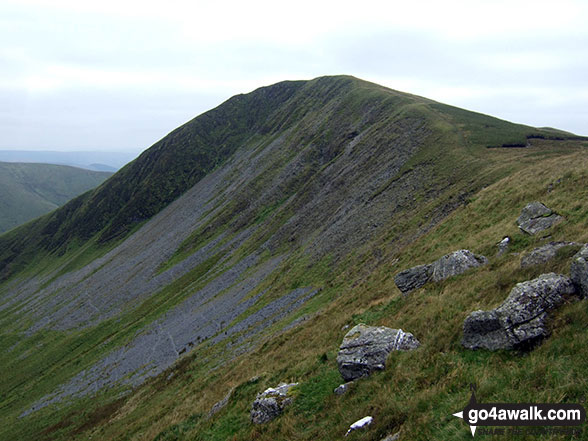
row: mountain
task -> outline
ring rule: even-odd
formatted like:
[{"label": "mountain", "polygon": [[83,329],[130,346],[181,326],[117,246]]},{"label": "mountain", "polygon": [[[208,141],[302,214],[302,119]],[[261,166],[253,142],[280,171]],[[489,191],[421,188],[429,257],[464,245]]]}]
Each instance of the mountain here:
[{"label": "mountain", "polygon": [[127,151],[114,152],[94,151],[72,151],[64,152],[60,151],[8,150],[0,150],[0,161],[9,162],[36,163],[43,163],[59,165],[68,165],[74,167],[97,171],[105,171],[114,172],[121,168],[127,163],[133,160],[138,154]]},{"label": "mountain", "polygon": [[[477,384],[477,396],[489,402],[578,402],[586,389],[587,302],[568,303],[554,316],[552,336],[531,352],[468,350],[461,345],[464,321],[471,311],[499,306],[514,285],[548,271],[566,272],[576,245],[564,249],[547,263],[520,269],[519,256],[548,241],[588,242],[586,138],[555,130],[521,126],[345,76],[283,82],[234,97],[173,131],[98,187],[45,216],[0,236],[0,367],[3,371],[0,439],[81,439],[210,440],[331,439],[343,437],[350,424],[369,414],[374,420],[368,429],[351,433],[349,439],[378,439],[400,430],[402,439],[469,439],[471,433],[462,421],[450,416],[468,404],[471,384]],[[332,392],[343,381],[337,367],[337,350],[349,328],[361,322],[410,331],[422,344],[417,350],[393,354],[384,370],[352,384],[348,393],[338,396]],[[487,256],[488,263],[481,268],[426,285],[404,296],[393,283],[396,273],[464,248]],[[299,384],[290,395],[292,402],[281,417],[264,425],[252,425],[249,412],[257,394],[282,382]],[[515,223],[525,205],[539,199],[564,218],[548,232],[528,237]],[[510,251],[497,257],[496,245],[505,236],[511,237]],[[213,416],[208,411],[225,397],[226,401]]]},{"label": "mountain", "polygon": [[0,162],[0,187],[2,191],[0,195],[0,233],[8,230],[51,211],[77,196],[98,186],[113,173],[94,172],[72,167],[45,164],[19,163],[8,163]]}]

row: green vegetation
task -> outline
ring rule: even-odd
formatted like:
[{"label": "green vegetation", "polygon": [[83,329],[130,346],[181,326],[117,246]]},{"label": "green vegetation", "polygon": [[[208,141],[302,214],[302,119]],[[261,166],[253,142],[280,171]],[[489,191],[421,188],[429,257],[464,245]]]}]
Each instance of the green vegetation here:
[{"label": "green vegetation", "polygon": [[79,195],[98,186],[109,177],[112,173],[91,171],[67,166],[44,164],[22,163],[10,163],[0,162],[0,187],[2,191],[0,195],[0,233],[4,232],[53,210]]},{"label": "green vegetation", "polygon": [[[477,383],[479,399],[486,402],[578,402],[587,392],[588,303],[567,304],[554,315],[552,336],[531,353],[470,351],[460,345],[463,320],[472,310],[493,308],[503,301],[514,284],[550,271],[566,273],[576,247],[562,248],[553,261],[521,270],[520,255],[550,240],[588,242],[588,168],[585,142],[561,131],[524,127],[390,90],[349,77],[330,77],[304,82],[282,83],[234,98],[173,132],[95,191],[78,198],[52,214],[0,237],[0,277],[43,275],[50,281],[103,255],[210,171],[220,169],[238,153],[245,152],[226,175],[227,191],[159,269],[159,275],[218,238],[206,258],[132,310],[97,325],[71,332],[44,331],[25,337],[12,321],[18,316],[19,304],[0,310],[0,352],[9,355],[0,361],[5,380],[0,387],[1,439],[70,440],[325,440],[342,438],[351,423],[369,414],[375,418],[370,429],[349,434],[349,440],[376,440],[401,429],[403,440],[470,439],[472,435],[462,421],[451,416],[468,404],[470,383]],[[259,251],[261,264],[278,255],[286,256],[280,266],[249,293],[265,293],[261,301],[235,318],[236,324],[273,300],[296,288],[313,287],[321,291],[301,309],[271,325],[260,339],[250,341],[253,351],[237,354],[229,351],[237,336],[215,345],[203,340],[172,367],[123,396],[119,388],[45,407],[27,418],[18,418],[24,409],[135,336],[244,256]],[[336,366],[337,351],[347,327],[359,323],[390,326],[412,332],[423,345],[416,351],[391,354],[385,370],[353,384],[346,395],[334,396],[333,389],[342,382]],[[393,283],[394,274],[463,247],[488,256],[491,264],[402,296]],[[293,402],[279,419],[256,427],[249,422],[250,405],[258,393],[281,382],[298,382]],[[519,231],[515,223],[523,205],[538,199],[566,218],[546,234],[530,237]],[[382,159],[389,149],[407,159],[378,183],[363,168]],[[360,221],[346,220],[343,198],[353,184],[362,187]],[[241,179],[248,162],[272,147],[256,175]],[[496,245],[506,234],[512,238],[510,253],[496,257]],[[233,388],[226,407],[208,419],[208,411]],[[221,248],[249,228],[253,231],[231,250]],[[374,231],[364,239],[353,242],[368,222]],[[13,279],[0,286],[2,296],[9,295]],[[294,318],[305,318],[299,326],[282,331]],[[527,148],[493,148],[523,142]],[[519,439],[558,439],[525,436]],[[342,224],[353,228],[336,230]]]}]

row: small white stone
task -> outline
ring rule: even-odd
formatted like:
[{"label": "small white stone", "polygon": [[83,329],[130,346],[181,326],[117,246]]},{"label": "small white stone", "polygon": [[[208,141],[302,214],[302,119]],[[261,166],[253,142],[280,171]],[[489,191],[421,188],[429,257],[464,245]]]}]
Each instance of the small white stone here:
[{"label": "small white stone", "polygon": [[367,416],[353,423],[350,427],[345,436],[346,436],[352,431],[361,428],[363,428],[371,424],[373,420],[373,417],[369,416]]}]

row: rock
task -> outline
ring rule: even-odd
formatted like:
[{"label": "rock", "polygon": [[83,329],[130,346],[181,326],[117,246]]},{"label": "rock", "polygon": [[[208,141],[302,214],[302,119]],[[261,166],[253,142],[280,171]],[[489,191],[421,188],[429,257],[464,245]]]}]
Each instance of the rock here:
[{"label": "rock", "polygon": [[340,385],[336,388],[334,390],[334,394],[338,395],[342,395],[346,393],[349,389],[350,385],[354,382],[350,381]]},{"label": "rock", "polygon": [[337,360],[339,370],[344,380],[349,381],[369,375],[375,370],[384,370],[387,356],[394,350],[409,350],[416,349],[420,344],[416,338],[410,333],[406,333],[400,329],[393,329],[385,327],[374,327],[359,323],[346,334],[340,347]]},{"label": "rock", "polygon": [[500,256],[507,252],[511,241],[510,237],[506,236],[497,244],[498,248],[497,256]]},{"label": "rock", "polygon": [[433,263],[433,267],[431,279],[436,282],[446,279],[452,276],[461,274],[472,268],[487,264],[488,260],[486,257],[474,254],[468,250],[459,250],[442,257]]},{"label": "rock", "polygon": [[488,263],[488,259],[483,256],[474,254],[468,250],[459,250],[442,257],[433,263],[412,267],[397,274],[394,278],[395,283],[403,294],[421,287],[430,281],[440,281],[452,276],[464,273],[471,268],[480,266]]},{"label": "rock", "polygon": [[288,394],[291,388],[298,385],[298,383],[292,383],[290,384],[282,383],[275,388],[269,388],[258,395],[252,406],[251,414],[251,421],[255,424],[261,424],[269,422],[281,414],[286,406],[287,406],[292,402],[292,398]]},{"label": "rock", "polygon": [[215,403],[211,409],[208,414],[208,418],[210,418],[221,410],[227,405],[229,400],[232,395],[234,388],[231,388],[228,392],[223,398],[223,399],[216,403]]},{"label": "rock", "polygon": [[570,270],[572,282],[574,283],[580,297],[584,298],[588,297],[588,244],[584,244],[583,246],[573,258]]},{"label": "rock", "polygon": [[563,219],[563,218],[541,203],[539,202],[532,202],[523,208],[522,212],[517,221],[519,228],[525,233],[533,235],[538,233],[551,227],[556,223]]},{"label": "rock", "polygon": [[353,423],[348,430],[345,436],[347,436],[350,432],[361,428],[365,428],[370,425],[373,421],[373,417],[369,416],[367,416]]},{"label": "rock", "polygon": [[389,435],[382,439],[381,441],[398,441],[400,438],[400,432],[397,432],[397,433]]},{"label": "rock", "polygon": [[534,265],[545,263],[555,257],[558,249],[562,248],[566,246],[570,246],[579,245],[578,243],[572,242],[549,242],[549,243],[540,247],[536,248],[522,257],[520,265],[522,268]]},{"label": "rock", "polygon": [[462,341],[463,346],[470,349],[476,349],[483,348],[491,350],[528,348],[549,335],[548,330],[545,323],[549,312],[562,305],[569,296],[575,293],[575,289],[570,278],[553,273],[544,274],[533,280],[519,283],[512,289],[508,297],[498,308],[488,311],[474,311],[466,319],[463,326],[464,334]]},{"label": "rock", "polygon": [[433,265],[429,264],[421,265],[410,268],[399,273],[394,278],[394,282],[403,294],[423,286],[429,281],[432,274]]}]

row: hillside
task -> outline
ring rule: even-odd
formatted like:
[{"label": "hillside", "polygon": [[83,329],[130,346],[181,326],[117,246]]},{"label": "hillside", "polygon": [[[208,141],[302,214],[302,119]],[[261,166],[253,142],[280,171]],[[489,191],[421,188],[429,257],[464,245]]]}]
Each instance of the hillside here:
[{"label": "hillside", "polygon": [[[353,422],[369,414],[375,418],[369,430],[353,432],[348,439],[378,440],[401,429],[401,439],[471,439],[465,424],[451,416],[469,402],[469,383],[478,384],[478,395],[488,402],[578,402],[586,390],[587,302],[566,304],[553,319],[553,335],[532,352],[471,350],[461,347],[462,323],[471,311],[497,307],[516,283],[550,271],[569,272],[570,249],[548,263],[520,269],[520,255],[550,240],[588,242],[587,179],[588,140],[564,132],[518,125],[385,88],[350,76],[280,83],[235,97],[173,131],[95,190],[82,195],[49,215],[0,236],[0,367],[3,371],[0,439],[226,440],[339,439]],[[421,348],[392,355],[385,370],[353,383],[349,392],[338,397],[332,390],[343,381],[336,365],[337,350],[349,327],[359,323],[401,328],[417,336]],[[480,269],[427,285],[406,296],[393,284],[396,273],[465,247],[486,256],[490,262]],[[291,405],[280,417],[265,425],[252,425],[249,414],[255,395],[282,382],[298,382]],[[519,231],[515,222],[525,204],[540,199],[565,219],[546,233],[531,237]],[[513,240],[508,254],[496,256],[496,244],[507,234]],[[210,408],[227,395],[227,406],[209,418]]]},{"label": "hillside", "polygon": [[4,232],[53,210],[79,195],[98,186],[109,177],[112,173],[95,172],[66,166],[26,163],[10,163],[0,162],[0,187],[2,191],[0,195],[0,233]]}]

